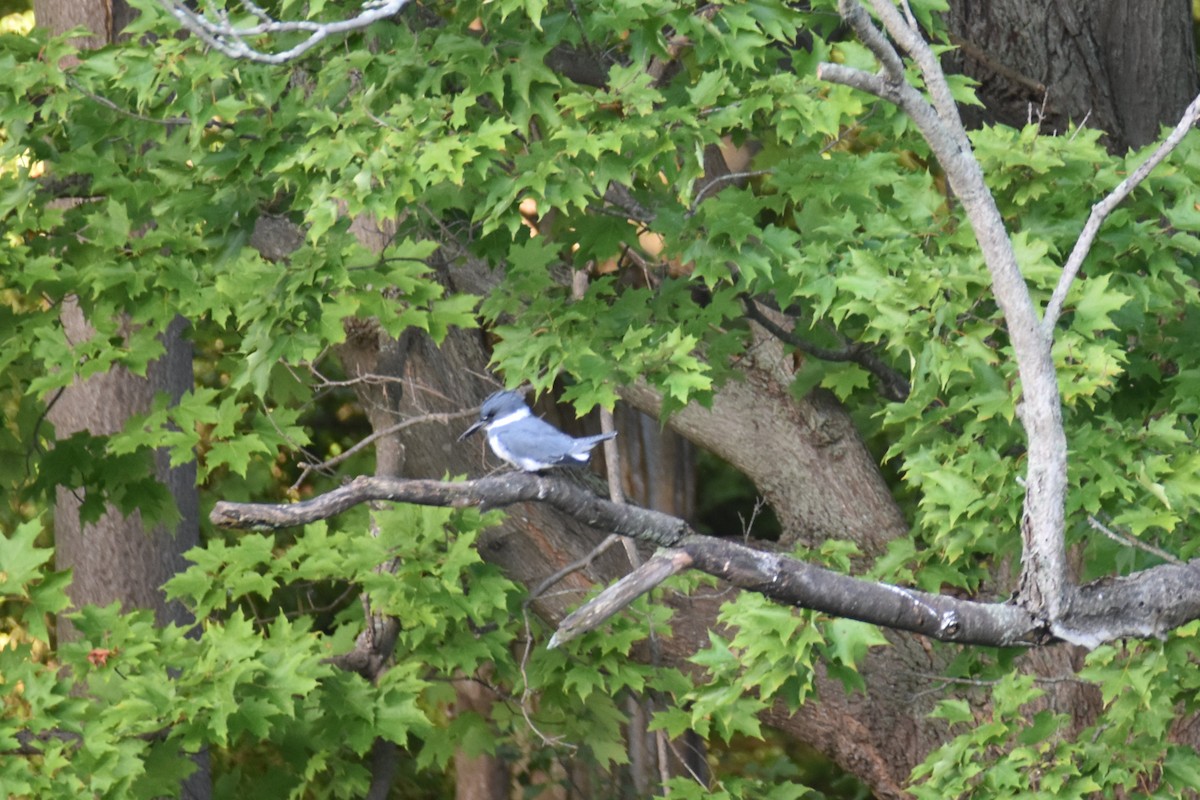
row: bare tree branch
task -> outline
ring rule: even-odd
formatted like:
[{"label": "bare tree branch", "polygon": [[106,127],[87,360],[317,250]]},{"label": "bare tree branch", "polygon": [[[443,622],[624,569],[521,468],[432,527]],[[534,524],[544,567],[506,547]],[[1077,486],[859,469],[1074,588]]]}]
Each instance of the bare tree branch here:
[{"label": "bare tree branch", "polygon": [[570,641],[596,628],[628,606],[638,598],[657,587],[668,578],[692,566],[691,557],[684,551],[674,550],[660,552],[563,619],[546,647],[553,648]]},{"label": "bare tree branch", "polygon": [[748,317],[760,325],[778,339],[819,360],[834,362],[853,362],[870,372],[879,383],[878,392],[889,401],[904,402],[911,390],[911,384],[901,373],[883,360],[870,345],[847,340],[841,348],[835,349],[818,346],[783,328],[763,313],[754,299],[747,294],[743,299]]},{"label": "bare tree branch", "polygon": [[545,502],[591,526],[675,550],[672,561],[680,570],[688,564],[787,605],[795,605],[918,633],[945,641],[1002,646],[1030,645],[1045,639],[1044,632],[1026,612],[1010,604],[991,604],[934,595],[847,576],[782,555],[758,551],[741,544],[695,533],[685,522],[663,513],[605,500],[568,481],[533,474],[510,473],[459,483],[363,476],[342,487],[307,501],[288,505],[217,503],[209,520],[222,527],[267,530],[297,525],[333,516],[361,503],[383,500],[436,506],[497,508],[522,502]]},{"label": "bare tree branch", "polygon": [[[325,22],[303,20],[287,21],[274,19],[263,9],[250,0],[238,0],[238,5],[258,22],[250,24],[241,24],[234,21],[225,7],[215,7],[206,12],[195,12],[178,0],[160,0],[161,5],[184,27],[214,49],[230,58],[269,64],[281,64],[297,58],[330,36],[364,28],[375,22],[395,15],[407,5],[410,0],[372,0],[362,4],[360,13],[348,19]],[[250,43],[251,38],[290,33],[307,33],[308,37],[298,44],[280,52],[270,52],[259,49]]]},{"label": "bare tree branch", "polygon": [[392,435],[416,424],[437,423],[445,424],[478,415],[478,407],[459,412],[447,413],[433,413],[407,419],[385,428],[374,431],[355,444],[338,455],[321,462],[309,461],[301,464],[301,473],[290,487],[293,491],[298,489],[311,472],[328,470],[348,459],[382,437]]},{"label": "bare tree branch", "polygon": [[1128,533],[1115,531],[1106,526],[1093,515],[1088,515],[1088,523],[1091,528],[1100,532],[1112,540],[1123,546],[1132,547],[1151,554],[1169,563],[1179,566],[1187,566],[1184,562],[1167,551],[1140,540]]},{"label": "bare tree branch", "polygon": [[629,505],[618,505],[598,497],[570,482],[534,474],[511,472],[464,482],[452,482],[360,476],[346,485],[306,501],[292,504],[258,504],[217,502],[209,516],[213,524],[226,528],[268,531],[327,519],[367,501],[386,501],[455,508],[479,506],[485,509],[501,507],[523,502],[545,502],[591,526],[634,537],[657,546],[671,547],[692,532],[685,522],[666,514]]},{"label": "bare tree branch", "polygon": [[1067,483],[1067,452],[1059,392],[1049,339],[1043,332],[1001,216],[986,185],[937,58],[920,33],[889,0],[871,0],[875,13],[896,43],[913,58],[921,72],[930,100],[903,79],[903,65],[896,51],[874,24],[858,0],[839,0],[839,13],[885,67],[876,75],[824,62],[817,71],[823,79],[864,90],[897,105],[913,120],[938,159],[971,224],[992,280],[993,293],[1005,317],[1025,397],[1017,409],[1029,443],[1022,531],[1022,566],[1018,602],[1047,621],[1052,631],[1070,607],[1074,587],[1069,580],[1063,532]]},{"label": "bare tree branch", "polygon": [[[127,118],[168,127],[179,125],[191,125],[191,119],[187,117],[173,117],[161,119],[132,112],[120,106],[109,99],[91,92],[67,72],[64,76],[68,85],[92,101],[109,109]],[[211,122],[207,124],[215,124]]]},{"label": "bare tree branch", "polygon": [[1148,158],[1123,180],[1113,191],[1093,206],[1088,219],[1064,267],[1063,272],[1047,306],[1042,321],[1043,334],[1048,338],[1052,338],[1054,329],[1071,286],[1089,253],[1100,228],[1107,217],[1164,160],[1176,149],[1186,135],[1200,119],[1200,96],[1197,96],[1186,109],[1177,125]]},{"label": "bare tree branch", "polygon": [[605,553],[614,545],[629,540],[616,534],[610,534],[599,544],[582,557],[567,564],[542,580],[530,591],[526,604],[531,603],[570,574],[589,568],[595,560]]},{"label": "bare tree branch", "polygon": [[364,477],[306,502],[281,505],[218,502],[209,517],[214,524],[231,528],[270,530],[326,519],[365,501],[386,501],[448,507],[497,508],[524,502],[545,502],[591,526],[673,550],[670,560],[680,569],[690,566],[780,603],[921,634],[943,641],[994,646],[1040,645],[1060,639],[1092,646],[1126,637],[1160,637],[1173,628],[1200,617],[1200,582],[1195,580],[1195,561],[1183,566],[1167,564],[1124,577],[1102,579],[1076,590],[1072,606],[1051,632],[1042,621],[1015,604],[979,602],[866,580],[837,573],[783,554],[756,550],[732,540],[699,535],[683,521],[667,514],[607,501],[568,481],[535,474],[511,473],[463,482]]}]

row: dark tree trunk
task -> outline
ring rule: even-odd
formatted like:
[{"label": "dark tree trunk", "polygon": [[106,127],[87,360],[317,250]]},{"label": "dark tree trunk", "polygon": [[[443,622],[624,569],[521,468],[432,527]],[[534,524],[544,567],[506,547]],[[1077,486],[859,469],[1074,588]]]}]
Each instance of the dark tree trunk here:
[{"label": "dark tree trunk", "polygon": [[1116,153],[1154,141],[1162,124],[1173,125],[1198,91],[1191,3],[1184,0],[1146,3],[1135,0],[1101,0],[1079,4],[1064,0],[952,0],[948,23],[959,49],[950,59],[949,68],[981,81],[977,91],[986,108],[964,109],[974,123],[989,121],[1018,126],[1041,119],[1045,130],[1063,132],[1071,123],[1105,130],[1109,149]]}]

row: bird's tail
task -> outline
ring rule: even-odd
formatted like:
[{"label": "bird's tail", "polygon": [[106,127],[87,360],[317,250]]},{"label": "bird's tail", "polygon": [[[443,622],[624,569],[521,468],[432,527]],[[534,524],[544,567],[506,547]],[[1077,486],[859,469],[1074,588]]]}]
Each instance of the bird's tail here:
[{"label": "bird's tail", "polygon": [[617,434],[616,430],[598,434],[579,438],[575,441],[589,448],[599,443],[614,438]]}]

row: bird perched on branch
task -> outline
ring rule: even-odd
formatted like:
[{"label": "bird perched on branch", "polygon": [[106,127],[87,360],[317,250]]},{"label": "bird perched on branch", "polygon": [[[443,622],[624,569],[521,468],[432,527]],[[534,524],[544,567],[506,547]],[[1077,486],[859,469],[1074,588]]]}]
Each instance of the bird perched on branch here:
[{"label": "bird perched on branch", "polygon": [[521,395],[513,391],[499,391],[488,397],[481,407],[479,419],[459,436],[460,442],[481,428],[486,429],[489,446],[498,457],[526,472],[535,472],[559,466],[582,466],[588,462],[591,450],[599,443],[615,436],[615,431],[579,438],[572,437],[532,414]]}]

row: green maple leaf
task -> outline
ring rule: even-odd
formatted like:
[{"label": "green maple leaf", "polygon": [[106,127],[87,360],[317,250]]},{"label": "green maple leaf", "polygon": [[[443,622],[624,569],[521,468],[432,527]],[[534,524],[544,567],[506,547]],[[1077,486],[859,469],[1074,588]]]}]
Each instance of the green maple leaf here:
[{"label": "green maple leaf", "polygon": [[53,554],[52,548],[37,548],[34,542],[41,531],[41,524],[35,519],[20,525],[13,534],[0,539],[0,594],[28,596],[28,584],[42,576],[40,570],[49,561]]}]

